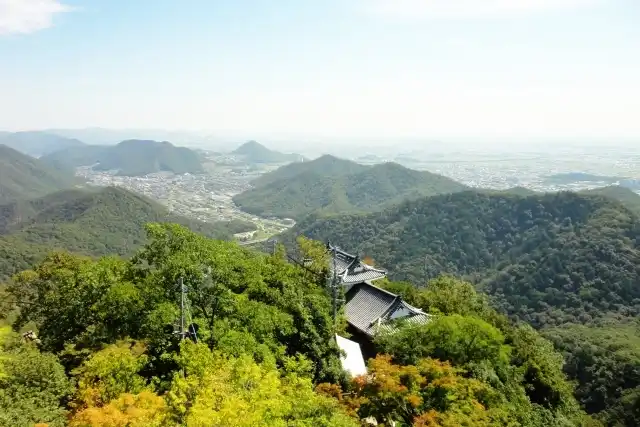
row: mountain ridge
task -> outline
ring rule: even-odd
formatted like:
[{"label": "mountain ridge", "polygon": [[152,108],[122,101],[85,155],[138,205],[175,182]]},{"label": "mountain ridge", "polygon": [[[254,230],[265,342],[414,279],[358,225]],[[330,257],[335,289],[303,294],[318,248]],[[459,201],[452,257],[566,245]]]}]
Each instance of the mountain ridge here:
[{"label": "mountain ridge", "polygon": [[232,154],[242,156],[250,163],[279,163],[298,162],[305,159],[302,155],[294,153],[290,154],[283,153],[278,151],[272,150],[256,141],[252,140],[243,144],[232,152]]},{"label": "mountain ridge", "polygon": [[200,173],[204,172],[200,157],[196,152],[188,148],[175,146],[169,142],[165,141],[161,142],[149,140],[125,140],[114,146],[93,146],[75,147],[55,152],[43,157],[43,161],[55,167],[67,168],[85,166],[91,166],[96,170],[104,171],[111,170],[118,170],[118,175],[131,176],[140,176],[155,172],[168,171],[178,174],[189,173]]},{"label": "mountain ridge", "polygon": [[10,132],[0,133],[0,144],[3,144],[22,153],[36,158],[64,149],[76,147],[84,147],[86,144],[79,140],[74,138],[70,138],[43,131],[22,131],[20,132]]},{"label": "mountain ridge", "polygon": [[262,176],[254,181],[254,187],[234,197],[233,202],[242,209],[252,214],[300,219],[308,214],[320,212],[328,214],[337,214],[347,212],[369,212],[378,210],[405,200],[425,196],[466,190],[468,187],[449,178],[424,171],[416,171],[395,163],[385,163],[369,166],[327,155],[310,162],[289,165]]},{"label": "mountain ridge", "polygon": [[27,155],[0,143],[0,203],[16,199],[38,197],[48,193],[72,187],[79,183],[70,170],[55,169],[40,160]]},{"label": "mountain ridge", "polygon": [[[504,311],[536,326],[555,325],[608,313],[640,313],[640,290],[633,286],[640,281],[640,218],[620,202],[604,196],[563,192],[524,197],[467,191],[408,201],[379,212],[326,217],[317,215],[306,218],[281,237],[287,241],[300,234],[323,241],[330,240],[358,252],[375,257],[377,264],[390,270],[392,279],[418,282],[443,273],[467,277],[493,297]],[[574,293],[580,295],[577,300],[570,296]]]},{"label": "mountain ridge", "polygon": [[101,187],[88,190],[65,190],[30,200],[21,200],[0,205],[0,277],[7,277],[21,268],[25,268],[56,248],[93,256],[109,254],[127,255],[146,241],[145,224],[155,222],[178,223],[206,236],[230,241],[234,232],[238,232],[239,224],[229,222],[205,223],[170,213],[165,207],[146,197],[118,187]]}]

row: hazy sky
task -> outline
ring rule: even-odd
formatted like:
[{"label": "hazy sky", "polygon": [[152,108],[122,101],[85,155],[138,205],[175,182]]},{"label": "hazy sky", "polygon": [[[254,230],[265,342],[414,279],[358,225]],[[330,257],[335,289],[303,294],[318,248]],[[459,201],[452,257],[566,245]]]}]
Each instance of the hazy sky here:
[{"label": "hazy sky", "polygon": [[0,129],[96,126],[209,130],[264,134],[304,134],[333,136],[430,137],[457,136],[547,136],[640,137],[640,0],[83,0],[0,0]]}]

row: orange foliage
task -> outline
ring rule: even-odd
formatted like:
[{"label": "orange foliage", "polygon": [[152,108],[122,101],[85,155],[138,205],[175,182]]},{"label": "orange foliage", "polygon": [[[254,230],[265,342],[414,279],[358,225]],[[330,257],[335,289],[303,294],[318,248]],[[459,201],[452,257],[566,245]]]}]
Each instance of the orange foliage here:
[{"label": "orange foliage", "polygon": [[167,416],[167,409],[166,404],[163,398],[151,392],[145,391],[137,395],[127,394],[123,394],[117,399],[102,407],[89,407],[75,414],[69,422],[69,427],[158,427],[162,425]]},{"label": "orange foliage", "polygon": [[367,256],[365,256],[362,261],[364,263],[371,266],[375,266],[375,262],[371,257]]}]

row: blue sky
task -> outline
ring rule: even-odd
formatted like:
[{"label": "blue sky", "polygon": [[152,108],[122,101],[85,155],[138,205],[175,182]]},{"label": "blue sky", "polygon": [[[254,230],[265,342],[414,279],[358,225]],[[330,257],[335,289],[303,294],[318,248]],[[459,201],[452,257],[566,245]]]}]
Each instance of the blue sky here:
[{"label": "blue sky", "polygon": [[57,127],[170,128],[266,135],[298,134],[336,136],[430,137],[456,136],[571,137],[639,137],[640,129],[640,0],[77,0],[0,0],[0,129],[12,130]]}]

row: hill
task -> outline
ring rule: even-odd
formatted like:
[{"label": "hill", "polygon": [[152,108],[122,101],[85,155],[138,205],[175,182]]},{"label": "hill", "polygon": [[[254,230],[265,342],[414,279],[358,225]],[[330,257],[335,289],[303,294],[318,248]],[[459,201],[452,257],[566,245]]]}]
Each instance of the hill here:
[{"label": "hill", "polygon": [[73,138],[69,138],[46,132],[38,131],[23,131],[25,132],[4,133],[0,133],[0,143],[21,152],[22,153],[37,158],[63,149],[86,146],[83,142]]},{"label": "hill", "polygon": [[417,282],[442,274],[466,276],[493,297],[497,305],[511,315],[539,327],[574,322],[582,322],[612,313],[628,315],[640,315],[640,218],[619,202],[601,196],[570,193],[559,193],[525,197],[467,192],[409,201],[381,212],[364,215],[350,215],[327,218],[310,217],[299,223],[283,237],[287,240],[298,234],[325,241],[330,240],[350,249],[373,257],[382,266],[390,270],[392,278]]},{"label": "hill", "polygon": [[614,185],[605,187],[582,191],[579,193],[590,195],[599,195],[619,201],[629,209],[640,214],[640,195],[636,193],[632,190],[618,185]]},{"label": "hill", "polygon": [[242,156],[248,163],[282,163],[299,162],[303,160],[303,156],[294,153],[292,154],[287,154],[272,150],[255,141],[248,141],[232,152],[232,154]]},{"label": "hill", "polygon": [[203,173],[203,168],[198,153],[185,147],[177,147],[168,142],[160,142],[145,140],[126,140],[114,146],[88,146],[71,148],[53,153],[42,158],[43,161],[55,167],[66,167],[93,166],[95,170],[118,170],[118,174],[128,176],[139,176],[162,171],[169,171],[177,174],[190,173]]},{"label": "hill", "polygon": [[264,174],[252,181],[251,184],[257,187],[265,186],[276,182],[289,180],[303,173],[315,174],[322,177],[335,177],[360,172],[365,170],[369,167],[349,160],[341,159],[331,155],[324,155],[316,159],[306,162],[294,163],[280,167],[274,171]]},{"label": "hill", "polygon": [[171,214],[166,208],[147,198],[120,188],[109,187],[90,190],[66,190],[28,201],[23,200],[0,205],[0,279],[28,267],[55,248],[90,255],[118,254],[126,255],[146,242],[145,225],[150,222],[168,222],[181,224],[207,236],[222,239],[231,239],[233,233],[250,229],[248,225],[235,222],[204,223]]},{"label": "hill", "polygon": [[75,178],[70,171],[57,170],[34,158],[19,152],[7,146],[0,144],[0,203],[16,199],[37,197],[66,188],[70,188],[76,183]]},{"label": "hill", "polygon": [[579,182],[602,182],[612,184],[625,178],[622,177],[606,176],[581,172],[571,172],[567,173],[554,174],[546,177],[545,182],[552,184],[569,184]]},{"label": "hill", "polygon": [[351,212],[369,212],[379,210],[407,199],[466,190],[464,185],[445,177],[427,172],[411,170],[395,163],[386,163],[373,166],[366,166],[329,156],[325,156],[312,162],[288,166],[258,179],[257,186],[234,197],[234,202],[242,209],[255,215],[285,217],[299,219],[311,213],[323,213],[327,214]]}]

